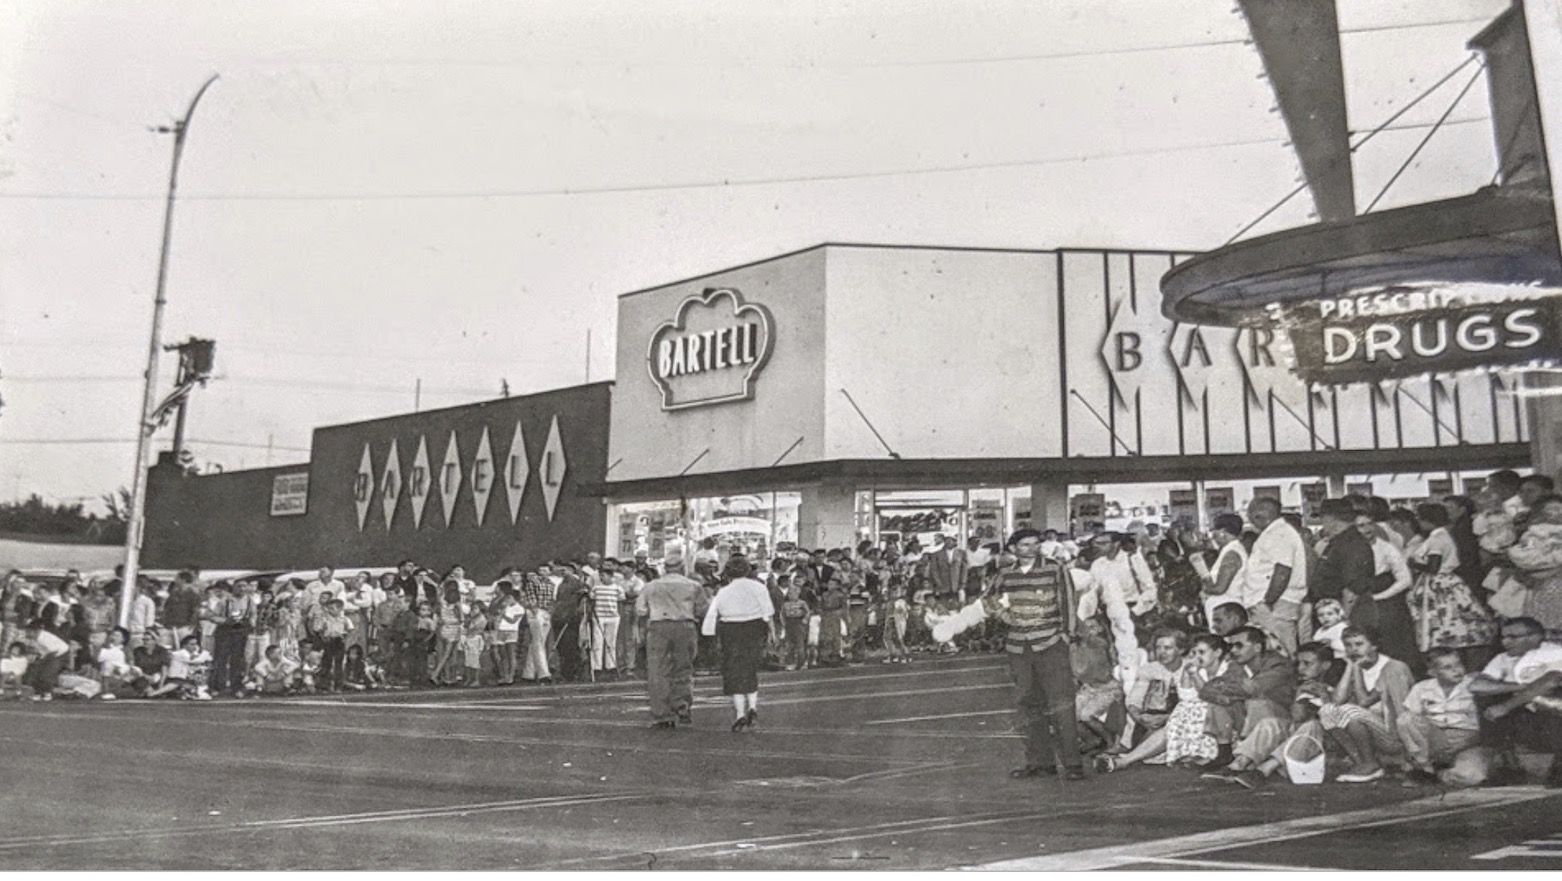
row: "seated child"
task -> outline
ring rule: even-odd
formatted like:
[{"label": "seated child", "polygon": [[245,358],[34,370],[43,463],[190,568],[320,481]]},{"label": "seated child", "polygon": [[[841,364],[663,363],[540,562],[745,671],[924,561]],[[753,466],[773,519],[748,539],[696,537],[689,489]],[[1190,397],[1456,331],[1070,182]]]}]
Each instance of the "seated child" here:
[{"label": "seated child", "polygon": [[245,684],[245,689],[263,694],[284,694],[296,689],[298,685],[298,675],[301,664],[284,656],[281,646],[272,645],[267,647],[262,658],[253,667],[249,678]]},{"label": "seated child", "polygon": [[101,681],[104,699],[145,696],[148,690],[148,679],[140,669],[129,663],[125,647],[130,635],[127,630],[117,627],[106,634],[105,643],[98,653],[98,671]]},{"label": "seated child", "polygon": [[182,700],[211,700],[207,685],[212,657],[202,646],[201,637],[193,634],[182,639],[179,649],[170,655],[167,675],[164,684],[153,696],[172,693]]},{"label": "seated child", "polygon": [[29,662],[26,643],[19,641],[11,642],[7,650],[7,655],[0,663],[0,697],[9,700],[19,700],[22,696],[23,679],[26,673]]},{"label": "seated child", "polygon": [[1117,742],[1126,724],[1125,698],[1121,683],[1113,676],[1114,662],[1111,643],[1107,636],[1107,628],[1098,617],[1082,622],[1078,639],[1070,646],[1071,665],[1078,684],[1075,700],[1082,752],[1095,753]]},{"label": "seated child", "polygon": [[323,660],[323,651],[311,644],[304,653],[304,657],[300,673],[298,688],[301,692],[309,694],[315,693],[321,684],[321,672]]},{"label": "seated child", "polygon": [[146,679],[147,692],[145,696],[156,696],[155,692],[163,685],[171,654],[162,644],[161,628],[154,627],[143,634],[141,643],[132,650],[132,659],[136,667]]},{"label": "seated child", "polygon": [[1343,635],[1347,623],[1343,605],[1336,599],[1326,598],[1319,601],[1314,608],[1314,615],[1317,625],[1312,640],[1328,644],[1336,658],[1345,655]]},{"label": "seated child", "polygon": [[382,687],[385,683],[384,676],[379,666],[369,661],[361,647],[354,645],[347,649],[345,668],[345,683],[347,687],[357,691],[362,691]]},{"label": "seated child", "polygon": [[1489,772],[1489,759],[1480,747],[1479,716],[1474,697],[1469,690],[1470,680],[1457,649],[1439,648],[1428,653],[1430,678],[1412,685],[1404,700],[1404,711],[1396,720],[1398,734],[1411,764],[1406,783],[1412,785],[1440,782],[1454,786],[1473,786],[1484,782]]}]

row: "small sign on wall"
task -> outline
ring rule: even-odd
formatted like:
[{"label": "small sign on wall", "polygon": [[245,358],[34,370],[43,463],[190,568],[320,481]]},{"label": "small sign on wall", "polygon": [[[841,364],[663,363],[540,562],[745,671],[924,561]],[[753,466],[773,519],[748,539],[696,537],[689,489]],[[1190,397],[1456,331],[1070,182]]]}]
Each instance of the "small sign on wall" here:
[{"label": "small sign on wall", "polygon": [[270,516],[299,516],[307,513],[309,473],[299,473],[276,475],[273,480],[270,509]]}]

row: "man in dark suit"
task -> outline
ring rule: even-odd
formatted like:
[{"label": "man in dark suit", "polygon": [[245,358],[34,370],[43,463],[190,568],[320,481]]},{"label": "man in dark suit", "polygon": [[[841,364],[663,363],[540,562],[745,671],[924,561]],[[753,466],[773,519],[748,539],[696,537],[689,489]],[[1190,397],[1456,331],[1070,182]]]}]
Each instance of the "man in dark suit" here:
[{"label": "man in dark suit", "polygon": [[934,596],[941,599],[954,598],[963,604],[964,600],[966,577],[969,565],[965,551],[959,548],[954,538],[940,534],[935,537],[936,548],[927,555],[927,579]]},{"label": "man in dark suit", "polygon": [[1319,548],[1318,564],[1312,571],[1308,586],[1309,600],[1314,604],[1325,598],[1339,600],[1347,609],[1355,598],[1373,593],[1375,564],[1371,543],[1354,526],[1355,510],[1347,499],[1325,499],[1319,507],[1323,540]]}]

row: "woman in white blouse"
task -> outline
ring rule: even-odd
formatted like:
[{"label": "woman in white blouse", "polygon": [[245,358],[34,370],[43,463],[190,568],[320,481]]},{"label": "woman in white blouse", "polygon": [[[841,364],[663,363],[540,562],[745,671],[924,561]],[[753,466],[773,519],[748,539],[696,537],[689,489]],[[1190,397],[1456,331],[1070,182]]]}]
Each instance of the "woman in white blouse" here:
[{"label": "woman in white blouse", "polygon": [[728,561],[722,577],[726,582],[711,602],[702,625],[702,635],[719,637],[723,693],[732,697],[736,718],[731,727],[734,732],[753,727],[757,722],[758,670],[769,635],[769,623],[774,614],[774,607],[766,585],[750,577],[753,569],[743,556],[733,555]]}]

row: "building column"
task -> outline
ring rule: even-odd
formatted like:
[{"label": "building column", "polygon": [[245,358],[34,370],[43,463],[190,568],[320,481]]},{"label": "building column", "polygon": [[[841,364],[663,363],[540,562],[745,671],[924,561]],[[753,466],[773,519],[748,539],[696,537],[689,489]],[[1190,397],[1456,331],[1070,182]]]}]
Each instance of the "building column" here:
[{"label": "building column", "polygon": [[854,547],[856,543],[855,500],[856,488],[850,485],[822,484],[801,488],[798,521],[798,546],[808,549],[826,549],[840,547]]},{"label": "building column", "polygon": [[1040,530],[1053,529],[1063,533],[1070,533],[1072,524],[1069,503],[1068,485],[1064,483],[1031,484],[1031,520],[1033,528]]}]

